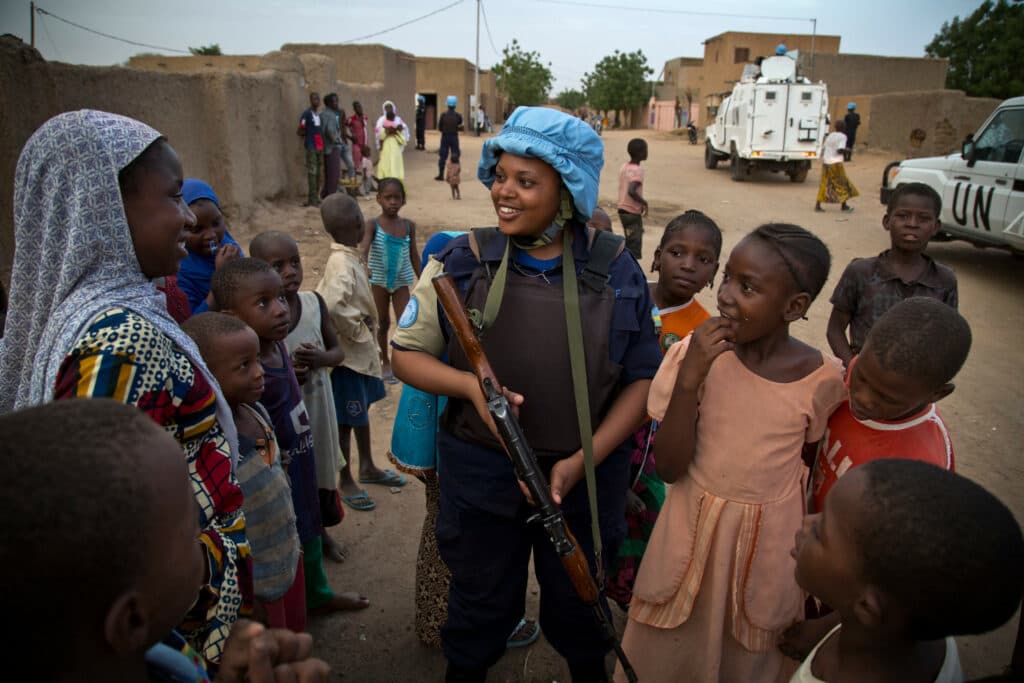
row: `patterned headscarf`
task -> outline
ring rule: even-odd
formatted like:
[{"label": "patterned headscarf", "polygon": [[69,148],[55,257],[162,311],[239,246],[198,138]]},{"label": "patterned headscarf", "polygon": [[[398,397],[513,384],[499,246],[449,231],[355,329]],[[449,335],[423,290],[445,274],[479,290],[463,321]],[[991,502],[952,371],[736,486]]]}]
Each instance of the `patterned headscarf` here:
[{"label": "patterned headscarf", "polygon": [[236,458],[237,438],[231,412],[193,342],[168,314],[163,296],[140,269],[120,193],[117,174],[162,135],[140,121],[91,109],[60,114],[43,124],[28,140],[19,158],[15,178],[14,210],[16,247],[11,283],[9,313],[4,337],[0,341],[0,414],[52,400],[59,367],[86,327],[99,313],[119,306],[133,311],[161,330],[182,350],[213,387],[217,397],[217,414]]}]

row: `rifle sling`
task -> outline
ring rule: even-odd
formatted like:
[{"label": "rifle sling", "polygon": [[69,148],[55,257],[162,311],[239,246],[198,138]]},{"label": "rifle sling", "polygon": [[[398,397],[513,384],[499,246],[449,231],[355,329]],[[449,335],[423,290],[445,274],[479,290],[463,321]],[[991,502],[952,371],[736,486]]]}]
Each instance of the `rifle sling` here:
[{"label": "rifle sling", "polygon": [[569,230],[563,230],[563,293],[566,315],[571,372],[584,461],[584,466],[591,520],[591,531],[594,548],[595,565],[598,589],[603,592],[605,580],[602,559],[602,544],[599,524],[593,440],[582,328],[579,292],[571,239]]}]

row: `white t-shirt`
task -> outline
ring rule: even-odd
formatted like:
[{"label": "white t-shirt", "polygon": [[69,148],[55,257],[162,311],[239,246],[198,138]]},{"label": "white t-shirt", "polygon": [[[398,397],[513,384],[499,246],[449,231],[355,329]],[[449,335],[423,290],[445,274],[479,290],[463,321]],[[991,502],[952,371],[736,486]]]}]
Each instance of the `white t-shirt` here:
[{"label": "white t-shirt", "polygon": [[[945,658],[939,671],[933,683],[963,683],[964,679],[960,664],[957,647],[954,638],[948,636],[945,640],[946,647]],[[841,624],[836,626],[818,643],[791,678],[789,683],[828,683],[814,676],[811,671],[811,665],[820,647],[841,629]]]},{"label": "white t-shirt", "polygon": [[840,132],[832,132],[825,139],[822,156],[824,164],[828,165],[845,161],[842,150],[846,148],[847,138],[845,134]]}]

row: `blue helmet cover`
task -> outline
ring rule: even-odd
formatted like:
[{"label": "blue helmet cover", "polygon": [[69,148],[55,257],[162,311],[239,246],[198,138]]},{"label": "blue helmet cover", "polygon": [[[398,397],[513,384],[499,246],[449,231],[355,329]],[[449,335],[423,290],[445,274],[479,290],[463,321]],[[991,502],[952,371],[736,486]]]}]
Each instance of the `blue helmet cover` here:
[{"label": "blue helmet cover", "polygon": [[602,141],[595,131],[582,120],[557,110],[540,107],[518,107],[508,119],[499,134],[484,143],[478,168],[478,178],[489,189],[494,183],[496,166],[501,153],[506,152],[523,157],[541,159],[552,167],[561,177],[573,200],[576,217],[584,222],[589,219],[597,203],[600,173],[604,163]]}]

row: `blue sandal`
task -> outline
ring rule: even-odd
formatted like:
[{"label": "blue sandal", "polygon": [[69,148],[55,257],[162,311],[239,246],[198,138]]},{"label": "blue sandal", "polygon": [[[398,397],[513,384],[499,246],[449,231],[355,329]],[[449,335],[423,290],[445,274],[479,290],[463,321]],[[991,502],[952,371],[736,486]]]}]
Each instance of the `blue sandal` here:
[{"label": "blue sandal", "polygon": [[369,496],[366,490],[360,490],[359,493],[346,496],[344,495],[340,496],[342,501],[348,506],[354,510],[361,511],[370,511],[376,509],[376,504]]},{"label": "blue sandal", "polygon": [[522,618],[508,639],[506,645],[508,649],[525,647],[530,645],[537,641],[541,633],[541,629],[536,621]]},{"label": "blue sandal", "polygon": [[373,479],[365,478],[360,478],[358,483],[369,484],[376,484],[394,487],[399,487],[404,486],[407,482],[405,475],[396,472],[390,469],[381,469],[382,475]]}]

